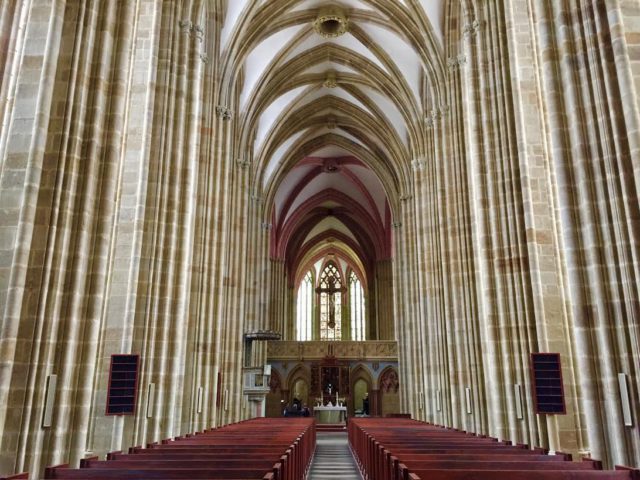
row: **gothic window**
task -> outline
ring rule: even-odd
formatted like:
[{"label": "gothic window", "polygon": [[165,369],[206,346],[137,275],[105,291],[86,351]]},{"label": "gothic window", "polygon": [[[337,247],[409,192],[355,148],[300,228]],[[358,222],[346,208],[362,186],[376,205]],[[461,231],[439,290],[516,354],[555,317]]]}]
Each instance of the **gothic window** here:
[{"label": "gothic window", "polygon": [[303,279],[299,287],[297,297],[297,341],[307,341],[312,340],[313,330],[313,306],[314,290],[313,285],[314,283],[312,274],[310,270]]},{"label": "gothic window", "polygon": [[349,277],[349,291],[350,303],[351,325],[351,339],[357,341],[365,341],[365,305],[364,290],[361,282],[357,275],[352,271]]},{"label": "gothic window", "polygon": [[341,306],[342,304],[342,282],[338,268],[333,262],[329,262],[321,273],[318,291],[320,295],[320,340],[341,340],[342,336]]}]

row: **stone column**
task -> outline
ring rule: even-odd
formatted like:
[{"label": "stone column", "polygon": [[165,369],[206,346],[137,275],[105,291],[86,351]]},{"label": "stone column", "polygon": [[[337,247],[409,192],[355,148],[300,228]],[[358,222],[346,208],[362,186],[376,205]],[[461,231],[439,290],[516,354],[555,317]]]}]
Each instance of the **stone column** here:
[{"label": "stone column", "polygon": [[[637,363],[629,360],[639,354],[634,342],[630,342],[637,311],[638,291],[624,286],[637,283],[638,269],[634,260],[638,255],[637,225],[640,214],[638,200],[638,119],[637,94],[632,77],[632,60],[627,56],[619,9],[624,3],[616,2],[582,3],[563,5],[535,2],[536,23],[532,33],[540,67],[539,95],[543,103],[552,178],[556,181],[552,192],[558,204],[557,232],[555,239],[564,264],[562,285],[572,349],[563,358],[567,367],[574,366],[573,374],[577,396],[575,408],[579,410],[578,449],[608,463],[632,463],[638,456],[640,445],[636,437],[622,422],[617,381],[617,373],[626,373],[631,380],[638,377]],[[555,325],[548,328],[546,341],[555,348],[562,336]],[[560,425],[560,438],[570,435],[571,427]],[[636,393],[632,400],[632,409],[639,411]]]},{"label": "stone column", "polygon": [[[28,280],[30,251],[34,250],[41,259],[46,248],[47,220],[37,218],[39,189],[43,179],[55,174],[55,170],[47,172],[46,155],[47,132],[52,114],[55,75],[61,47],[68,46],[62,40],[65,12],[64,5],[53,1],[44,1],[37,6],[27,1],[15,5],[13,26],[10,32],[18,56],[8,56],[4,53],[2,66],[4,72],[2,98],[13,99],[2,105],[3,124],[0,133],[0,161],[2,165],[0,181],[0,201],[3,211],[0,233],[0,255],[3,260],[0,269],[0,305],[2,313],[2,328],[0,332],[0,432],[0,473],[11,473],[22,465],[16,466],[20,434],[20,415],[10,415],[9,411],[22,412],[23,406],[22,397],[26,394],[30,355],[30,340],[36,327],[35,312],[38,303],[37,294],[38,282]],[[50,179],[46,202],[51,202],[53,198]],[[10,13],[4,4],[2,13],[6,23]],[[22,53],[28,50],[32,52],[27,63]],[[46,374],[55,372],[48,364],[44,369]],[[27,324],[25,306],[31,313]],[[70,51],[64,60],[71,62]],[[3,31],[5,38],[9,32]]]}]

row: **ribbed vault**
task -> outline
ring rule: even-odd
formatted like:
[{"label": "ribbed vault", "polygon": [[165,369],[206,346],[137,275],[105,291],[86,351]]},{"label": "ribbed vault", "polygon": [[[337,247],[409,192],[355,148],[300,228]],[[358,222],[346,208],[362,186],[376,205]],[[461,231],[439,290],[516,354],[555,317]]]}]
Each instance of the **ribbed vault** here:
[{"label": "ribbed vault", "polygon": [[[397,342],[400,411],[420,421],[617,464],[640,467],[640,341],[640,101],[640,13],[637,0],[566,1],[418,0],[188,0],[72,1],[20,0],[0,3],[0,478],[26,471],[40,479],[47,465],[78,465],[83,458],[234,423],[262,413],[267,384],[257,385],[270,356],[263,342],[246,342],[272,329],[288,340],[338,339],[327,318],[340,313],[340,340],[389,340]],[[539,395],[560,404],[557,390],[547,397],[532,378],[531,353],[559,353],[566,415],[540,414]],[[113,354],[137,355],[137,386],[124,395],[111,380]],[[392,354],[382,343],[380,352],[335,344],[314,352],[347,351],[370,360]],[[132,415],[105,415],[105,400],[120,395]],[[328,270],[333,280],[319,288]]]},{"label": "ribbed vault", "polygon": [[425,156],[425,114],[442,104],[444,1],[422,0],[343,0],[330,3],[318,0],[294,0],[272,1],[246,0],[227,2],[220,41],[222,53],[220,103],[237,112],[239,129],[234,150],[244,152],[243,164],[250,164],[252,195],[265,200],[264,223],[271,224],[270,255],[284,262],[289,286],[293,287],[313,263],[329,255],[340,257],[363,277],[365,284],[374,275],[376,263],[393,257],[392,230],[394,214],[400,210],[400,201],[412,190],[411,161]]}]

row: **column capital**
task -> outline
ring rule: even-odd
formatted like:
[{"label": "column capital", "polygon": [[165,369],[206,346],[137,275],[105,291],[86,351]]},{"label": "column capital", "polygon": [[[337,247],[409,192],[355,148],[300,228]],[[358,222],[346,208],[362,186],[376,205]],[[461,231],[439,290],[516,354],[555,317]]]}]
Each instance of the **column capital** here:
[{"label": "column capital", "polygon": [[233,111],[229,108],[225,106],[219,104],[216,108],[216,113],[217,117],[222,119],[224,121],[228,121],[232,119],[233,117]]},{"label": "column capital", "polygon": [[243,158],[239,158],[235,160],[238,167],[244,170],[246,169],[250,166],[252,162],[249,160]]},{"label": "column capital", "polygon": [[480,29],[480,25],[477,19],[476,19],[464,26],[463,33],[464,37],[467,38],[475,37]]},{"label": "column capital", "polygon": [[201,42],[204,41],[204,35],[205,31],[203,26],[195,24],[189,20],[179,20],[179,26],[183,34],[186,34],[193,38],[194,38]]},{"label": "column capital", "polygon": [[419,157],[413,160],[412,159],[411,165],[414,171],[423,171],[426,166],[427,162],[426,157]]},{"label": "column capital", "polygon": [[464,65],[465,65],[467,61],[467,57],[463,54],[458,54],[460,55],[450,57],[448,58],[447,63],[449,70],[453,72],[454,71],[459,69]]},{"label": "column capital", "polygon": [[179,26],[183,34],[190,34],[191,31],[193,27],[193,23],[189,20],[182,20],[180,21],[179,22]]},{"label": "column capital", "polygon": [[436,123],[442,120],[447,117],[450,111],[449,105],[442,105],[433,109],[426,115],[425,122],[429,128],[433,127]]}]

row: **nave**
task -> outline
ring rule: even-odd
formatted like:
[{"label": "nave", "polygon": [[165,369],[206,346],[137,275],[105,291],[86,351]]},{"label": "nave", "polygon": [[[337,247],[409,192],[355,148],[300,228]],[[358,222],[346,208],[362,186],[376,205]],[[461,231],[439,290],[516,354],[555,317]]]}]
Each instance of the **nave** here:
[{"label": "nave", "polygon": [[292,406],[299,412],[342,402],[341,411],[325,411],[326,416],[409,414],[416,420],[602,460],[604,467],[640,465],[640,9],[636,0],[0,0],[0,477],[26,471],[40,479],[46,466],[69,463],[75,469],[87,457],[154,442],[262,416],[279,417]]},{"label": "nave", "polygon": [[[350,421],[348,427],[348,441],[346,432],[317,432],[315,419],[255,419],[155,443],[130,448],[127,454],[120,451],[109,453],[104,461],[94,457],[83,459],[77,469],[64,465],[48,467],[45,471],[44,479],[73,480],[122,480],[126,479],[189,480],[332,480],[469,480],[640,480],[640,469],[618,466],[613,470],[603,470],[601,461],[589,458],[573,461],[572,455],[475,434],[404,418],[357,418]],[[29,479],[28,472],[0,479],[5,480]]]}]

